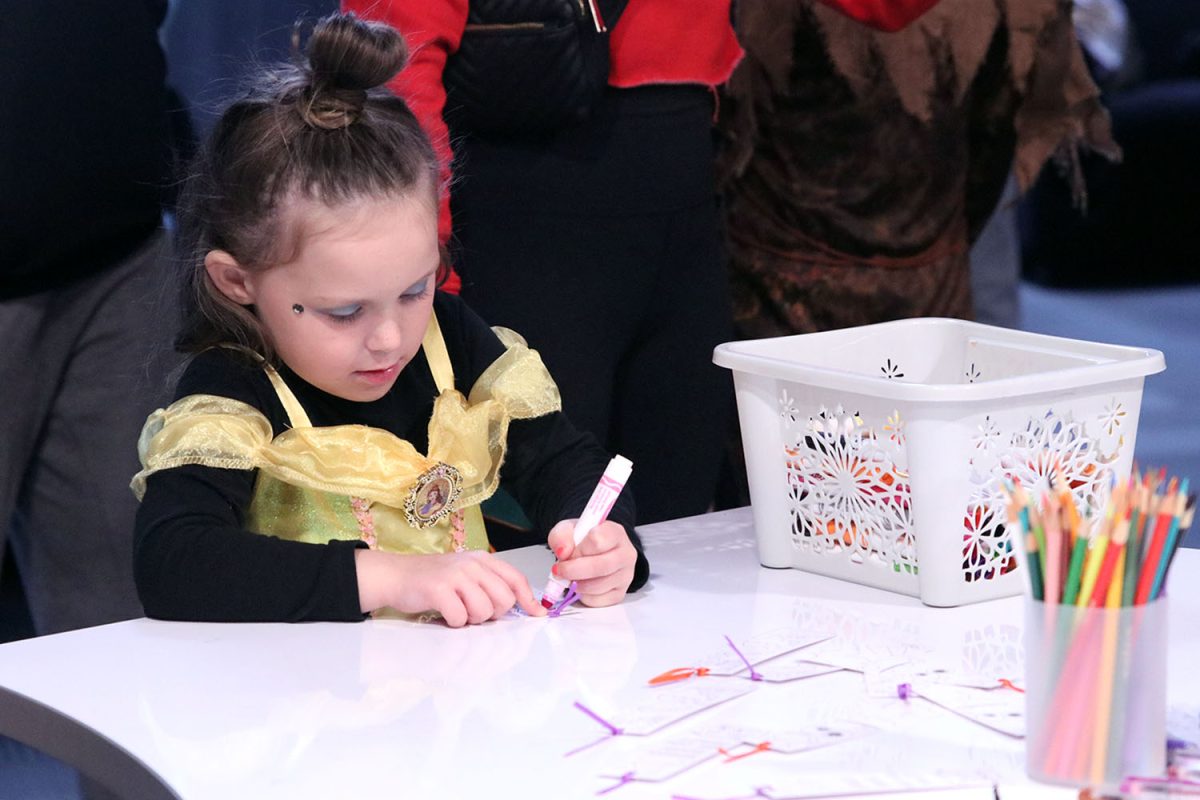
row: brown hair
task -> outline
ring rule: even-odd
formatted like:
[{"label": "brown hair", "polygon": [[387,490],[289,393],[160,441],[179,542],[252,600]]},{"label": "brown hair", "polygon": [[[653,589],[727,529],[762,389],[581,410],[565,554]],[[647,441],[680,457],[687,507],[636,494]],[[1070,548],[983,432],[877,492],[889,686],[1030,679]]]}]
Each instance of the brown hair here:
[{"label": "brown hair", "polygon": [[217,344],[239,344],[273,361],[273,347],[252,310],[234,303],[213,285],[204,266],[205,255],[212,249],[226,250],[246,269],[259,269],[289,260],[298,243],[284,229],[282,206],[292,196],[333,206],[363,197],[400,197],[427,190],[435,214],[439,161],[409,106],[382,87],[403,67],[409,53],[401,34],[385,24],[361,20],[349,13],[328,16],[316,24],[307,43],[305,60],[268,71],[225,110],[195,160],[181,202],[180,233],[191,276],[185,291],[184,324],[176,345],[183,352],[197,352]]}]

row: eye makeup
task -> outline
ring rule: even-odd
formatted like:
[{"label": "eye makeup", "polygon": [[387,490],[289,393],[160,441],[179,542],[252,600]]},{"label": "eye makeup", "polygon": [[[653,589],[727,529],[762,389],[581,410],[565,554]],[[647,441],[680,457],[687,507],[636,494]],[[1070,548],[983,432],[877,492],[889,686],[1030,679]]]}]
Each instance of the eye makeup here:
[{"label": "eye makeup", "polygon": [[[338,306],[318,309],[319,313],[332,320],[339,323],[348,323],[354,321],[364,314],[366,309],[369,304],[364,302],[352,302]],[[403,291],[398,298],[401,303],[411,303],[428,296],[433,288],[434,273],[430,273]],[[303,306],[300,311],[296,311],[297,315],[302,312]],[[299,304],[293,307],[294,312]]]},{"label": "eye makeup", "polygon": [[426,277],[406,290],[401,296],[401,300],[408,301],[414,300],[425,296],[428,292],[431,279],[430,275]]},{"label": "eye makeup", "polygon": [[321,312],[334,321],[343,323],[350,322],[360,316],[363,310],[363,306],[359,302],[328,309],[323,309]]}]

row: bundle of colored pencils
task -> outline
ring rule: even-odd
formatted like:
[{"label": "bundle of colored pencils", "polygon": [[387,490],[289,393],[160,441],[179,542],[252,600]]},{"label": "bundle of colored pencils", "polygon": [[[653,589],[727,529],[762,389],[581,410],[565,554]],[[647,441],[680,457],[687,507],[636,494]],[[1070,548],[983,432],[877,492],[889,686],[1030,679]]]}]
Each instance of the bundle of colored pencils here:
[{"label": "bundle of colored pencils", "polygon": [[1128,481],[1117,485],[1102,516],[1081,517],[1066,483],[1058,479],[1052,489],[1045,492],[1038,503],[1032,503],[1020,484],[1009,484],[1008,518],[1010,529],[1017,531],[1026,554],[1032,598],[1046,602],[1095,607],[1138,606],[1159,598],[1165,586],[1166,575],[1195,515],[1196,496],[1188,494],[1189,479],[1165,478],[1165,470],[1148,471],[1140,476],[1135,468]]},{"label": "bundle of colored pencils", "polygon": [[1136,469],[1127,482],[1116,485],[1102,514],[1079,513],[1070,490],[1060,479],[1034,503],[1019,485],[1009,484],[1009,528],[1020,534],[1033,600],[1040,602],[1029,622],[1042,635],[1027,638],[1028,764],[1033,777],[1073,784],[1111,787],[1128,774],[1153,774],[1163,766],[1165,712],[1165,613],[1163,604],[1152,605],[1163,593],[1169,567],[1194,517],[1195,495],[1188,495],[1188,480],[1166,479],[1165,471],[1138,473]]}]

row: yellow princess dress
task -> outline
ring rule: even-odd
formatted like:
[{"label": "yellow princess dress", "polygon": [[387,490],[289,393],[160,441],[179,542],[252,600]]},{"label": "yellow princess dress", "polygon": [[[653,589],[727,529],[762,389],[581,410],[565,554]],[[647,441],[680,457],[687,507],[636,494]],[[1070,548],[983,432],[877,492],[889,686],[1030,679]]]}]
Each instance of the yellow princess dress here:
[{"label": "yellow princess dress", "polygon": [[561,409],[560,393],[539,357],[516,332],[494,328],[507,350],[484,371],[466,397],[455,389],[453,370],[435,313],[421,343],[439,391],[428,426],[429,453],[423,455],[409,442],[385,430],[362,425],[312,426],[300,403],[275,369],[263,365],[289,418],[290,429],[273,438],[271,424],[260,411],[245,403],[216,395],[189,395],[151,414],[138,441],[142,468],[130,485],[140,500],[149,474],[188,464],[228,469],[257,469],[258,473],[245,524],[248,530],[289,540],[317,543],[361,538],[369,547],[397,553],[439,553],[489,547],[479,504],[497,489],[510,420],[538,417]]}]

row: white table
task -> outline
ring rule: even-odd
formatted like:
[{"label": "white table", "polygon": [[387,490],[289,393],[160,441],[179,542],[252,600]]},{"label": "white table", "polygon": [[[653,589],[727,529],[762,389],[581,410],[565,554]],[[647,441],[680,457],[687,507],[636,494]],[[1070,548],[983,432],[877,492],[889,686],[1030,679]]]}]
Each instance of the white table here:
[{"label": "white table", "polygon": [[[571,749],[606,737],[605,730],[572,706],[578,700],[598,711],[645,698],[647,679],[670,668],[701,665],[704,657],[725,649],[724,634],[739,639],[785,626],[826,625],[849,637],[900,636],[1020,679],[1022,600],[1013,598],[953,609],[926,608],[915,599],[795,571],[759,568],[748,508],[644,527],[642,531],[653,572],[649,586],[617,608],[586,610],[555,620],[514,618],[461,630],[395,620],[303,625],[170,623],[144,619],[0,645],[0,731],[67,761],[120,793],[141,798],[526,797],[590,797],[616,782],[599,776],[619,773],[632,737],[616,737],[566,758]],[[880,759],[967,759],[990,767],[1004,797],[1062,793],[1029,784],[1022,772],[1023,743],[916,700],[905,723],[858,742],[790,756],[767,752],[727,765],[715,759],[664,784],[627,784],[612,797],[734,796],[781,777],[847,756],[838,748],[857,747],[867,771]],[[756,691],[675,726],[673,730],[720,720],[792,723],[841,704],[863,703],[863,678],[844,671],[788,684],[755,684]],[[1182,551],[1173,570],[1168,696],[1173,704],[1197,706],[1196,668],[1200,663],[1200,551]],[[527,548],[508,555],[540,587],[552,558],[544,548]]]}]

